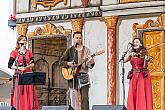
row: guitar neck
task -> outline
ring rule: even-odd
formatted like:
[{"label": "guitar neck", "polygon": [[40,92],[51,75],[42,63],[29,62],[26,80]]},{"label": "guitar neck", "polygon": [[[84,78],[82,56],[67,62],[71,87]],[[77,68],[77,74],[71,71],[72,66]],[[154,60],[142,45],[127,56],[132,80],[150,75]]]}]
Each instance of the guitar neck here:
[{"label": "guitar neck", "polygon": [[[103,54],[105,51],[100,51],[98,52],[97,52],[91,55],[92,58],[95,56]],[[79,65],[81,67],[83,63],[87,61],[88,59],[89,58],[85,58],[83,62]]]},{"label": "guitar neck", "polygon": [[[83,62],[84,64],[88,59],[89,58],[85,58],[81,64],[78,66],[82,66]],[[92,54],[91,57],[97,56],[96,55],[96,54]]]}]

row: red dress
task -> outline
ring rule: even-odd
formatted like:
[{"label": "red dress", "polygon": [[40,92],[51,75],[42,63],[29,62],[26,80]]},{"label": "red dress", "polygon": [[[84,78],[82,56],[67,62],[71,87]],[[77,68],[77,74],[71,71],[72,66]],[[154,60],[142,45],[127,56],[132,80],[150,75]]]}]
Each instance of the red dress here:
[{"label": "red dress", "polygon": [[[11,101],[10,99],[11,106],[14,106],[16,108],[18,106],[18,109],[16,110],[32,110],[33,104],[33,91],[32,93],[33,86],[31,85],[24,85],[24,88],[23,92],[22,93],[22,88],[23,86],[19,85],[18,84],[18,89],[15,87],[17,87],[16,84],[18,81],[18,80],[16,77],[15,84],[14,95],[11,94],[10,96],[11,98],[10,97]],[[23,65],[23,56],[17,53],[19,52],[16,50],[15,50],[11,52],[10,57],[14,58],[14,59],[18,58],[18,65],[19,64],[21,64],[22,63]],[[35,109],[33,110],[39,110],[38,101],[36,91],[34,87],[34,107]],[[30,61],[30,57],[31,58],[33,57],[31,51],[29,50],[27,50],[25,54],[26,63],[27,65]],[[27,73],[33,71],[29,68],[30,69],[25,70],[25,74],[29,74]],[[16,91],[19,91],[17,93],[18,95],[18,97],[16,97],[17,95],[16,96]],[[18,71],[19,74],[22,72]],[[18,57],[17,56],[18,54]],[[18,101],[18,104],[17,103]]]},{"label": "red dress", "polygon": [[[129,83],[130,83],[129,86],[128,98],[127,103],[127,110],[153,110],[153,106],[152,89],[151,80],[150,75],[148,70],[146,71],[148,75],[145,79],[143,76],[143,72],[141,71],[143,67],[143,65],[144,59],[142,58],[135,57],[131,57],[131,58],[130,62],[132,66],[133,74],[132,78]],[[136,72],[134,71],[137,67],[140,71],[141,72]]]}]

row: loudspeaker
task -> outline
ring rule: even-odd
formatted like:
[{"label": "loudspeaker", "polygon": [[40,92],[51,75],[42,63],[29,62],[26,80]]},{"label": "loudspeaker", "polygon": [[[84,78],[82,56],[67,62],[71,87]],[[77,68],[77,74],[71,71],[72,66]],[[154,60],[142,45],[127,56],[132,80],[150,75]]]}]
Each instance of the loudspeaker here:
[{"label": "loudspeaker", "polygon": [[127,110],[125,106],[121,105],[93,105],[92,110]]},{"label": "loudspeaker", "polygon": [[[70,106],[44,106],[43,105],[42,110],[75,110]],[[1,110],[1,109],[0,108],[0,110]]]},{"label": "loudspeaker", "polygon": [[14,107],[10,106],[0,106],[0,110],[16,110]]}]

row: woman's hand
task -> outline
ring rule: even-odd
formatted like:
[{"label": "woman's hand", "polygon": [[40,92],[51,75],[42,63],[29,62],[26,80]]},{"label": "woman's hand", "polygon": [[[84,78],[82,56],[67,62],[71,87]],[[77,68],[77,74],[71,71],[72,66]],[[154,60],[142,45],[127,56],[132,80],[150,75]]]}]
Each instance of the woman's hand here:
[{"label": "woman's hand", "polygon": [[131,57],[132,56],[133,57],[137,54],[134,52],[132,52],[128,55]]},{"label": "woman's hand", "polygon": [[145,55],[145,60],[149,62],[152,62],[153,58],[151,56]]},{"label": "woman's hand", "polygon": [[18,71],[19,70],[23,72],[28,68],[26,67],[18,67]]}]

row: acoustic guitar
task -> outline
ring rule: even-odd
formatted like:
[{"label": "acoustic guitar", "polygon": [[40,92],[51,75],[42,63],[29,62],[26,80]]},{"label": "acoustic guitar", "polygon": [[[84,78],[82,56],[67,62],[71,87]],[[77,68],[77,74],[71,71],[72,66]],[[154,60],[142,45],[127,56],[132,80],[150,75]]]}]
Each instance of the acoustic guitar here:
[{"label": "acoustic guitar", "polygon": [[[79,71],[81,68],[82,64],[88,60],[88,58],[85,58],[81,64],[75,64],[77,65],[73,68],[74,67],[62,68],[62,74],[64,78],[64,79],[69,80],[73,79],[73,74],[74,72],[74,77],[77,78]],[[97,56],[102,54],[106,52],[103,50],[102,51],[98,51],[95,53],[90,56],[92,57]],[[74,71],[73,72],[73,70],[74,70]]]}]

